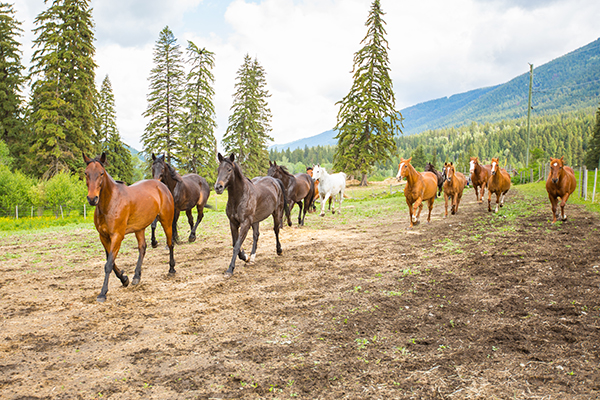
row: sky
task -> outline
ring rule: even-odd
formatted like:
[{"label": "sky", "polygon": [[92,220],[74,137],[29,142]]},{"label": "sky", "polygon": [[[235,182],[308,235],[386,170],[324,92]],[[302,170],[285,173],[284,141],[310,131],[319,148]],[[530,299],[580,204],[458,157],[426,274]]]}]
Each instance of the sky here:
[{"label": "sky", "polygon": [[[148,122],[142,115],[147,108],[148,80],[153,64],[153,52],[161,30],[168,25],[184,52],[188,40],[215,53],[215,104],[217,124],[215,135],[220,144],[228,125],[237,75],[246,54],[257,60],[266,72],[266,88],[271,95],[268,104],[273,116],[271,124],[274,143],[281,144],[316,135],[333,128],[337,123],[338,103],[350,91],[352,80],[353,58],[367,32],[366,22],[373,0],[92,0],[97,65],[96,78],[98,88],[107,74],[115,97],[117,126],[124,143],[142,151],[141,136]],[[600,38],[600,0],[381,0],[389,47],[390,72],[398,110],[427,101],[483,87],[501,84],[529,71],[529,62],[537,67]],[[34,22],[37,15],[49,7],[53,0],[11,0],[24,32],[21,38],[24,65],[28,66],[31,59]]]}]

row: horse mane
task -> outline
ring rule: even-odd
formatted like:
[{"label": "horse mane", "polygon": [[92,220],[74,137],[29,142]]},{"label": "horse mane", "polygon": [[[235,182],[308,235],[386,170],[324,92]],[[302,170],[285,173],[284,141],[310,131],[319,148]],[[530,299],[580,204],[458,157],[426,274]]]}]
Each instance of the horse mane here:
[{"label": "horse mane", "polygon": [[278,165],[282,172],[289,177],[294,177],[289,171],[286,166],[282,165]]},{"label": "horse mane", "polygon": [[242,177],[246,178],[247,181],[251,183],[252,183],[252,180],[248,177],[244,175],[242,170],[240,166],[236,162],[232,161],[228,158],[224,158],[223,161],[233,166],[235,172],[239,173]]},{"label": "horse mane", "polygon": [[173,168],[170,164],[165,162],[165,164],[168,168],[170,175],[172,179],[178,182],[182,182],[182,179],[180,174],[176,171],[174,167]]}]

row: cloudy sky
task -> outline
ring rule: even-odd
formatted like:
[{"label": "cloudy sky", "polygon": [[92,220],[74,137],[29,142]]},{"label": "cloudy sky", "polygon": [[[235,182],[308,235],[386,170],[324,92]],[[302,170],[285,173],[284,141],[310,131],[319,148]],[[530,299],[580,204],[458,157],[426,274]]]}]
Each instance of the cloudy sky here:
[{"label": "cloudy sky", "polygon": [[[152,64],[153,49],[160,31],[167,25],[184,51],[188,40],[215,53],[215,102],[218,127],[216,133],[219,143],[227,127],[236,76],[246,54],[257,59],[266,71],[274,142],[285,143],[324,132],[335,127],[339,101],[350,90],[353,57],[366,33],[365,24],[373,0],[91,0],[96,36],[97,87],[108,74],[115,96],[118,127],[124,142],[141,151],[140,139],[147,122],[142,116],[147,106],[148,78]],[[500,84],[528,71],[528,62],[538,66],[600,38],[600,0],[381,0],[387,32],[391,70],[397,109],[481,87]],[[32,55],[31,43],[35,17],[50,5],[53,0],[8,0],[14,3],[17,19],[23,23],[23,62],[28,63]]]}]

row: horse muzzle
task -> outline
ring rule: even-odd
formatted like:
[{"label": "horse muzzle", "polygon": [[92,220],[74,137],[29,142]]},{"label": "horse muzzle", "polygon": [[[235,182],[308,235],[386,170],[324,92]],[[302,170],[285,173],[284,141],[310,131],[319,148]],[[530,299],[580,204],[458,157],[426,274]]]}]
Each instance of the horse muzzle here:
[{"label": "horse muzzle", "polygon": [[216,183],[215,184],[215,192],[218,194],[222,194],[224,190],[224,187],[222,183],[218,182]]},{"label": "horse muzzle", "polygon": [[99,201],[99,197],[98,196],[92,197],[87,196],[87,199],[89,203],[91,206],[95,206],[97,205]]},{"label": "horse muzzle", "polygon": [[558,178],[552,178],[552,182],[555,184],[559,183],[558,182]]}]

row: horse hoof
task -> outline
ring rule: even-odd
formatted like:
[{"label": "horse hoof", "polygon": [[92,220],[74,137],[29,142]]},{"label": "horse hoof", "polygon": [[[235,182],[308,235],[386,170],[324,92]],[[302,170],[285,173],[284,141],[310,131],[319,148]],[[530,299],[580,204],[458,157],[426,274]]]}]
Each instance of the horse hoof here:
[{"label": "horse hoof", "polygon": [[121,280],[122,284],[123,287],[127,287],[129,284],[129,280],[128,276],[124,275],[123,274],[123,279]]},{"label": "horse hoof", "polygon": [[196,241],[196,236],[191,236],[188,238],[188,242],[191,243],[192,243]]},{"label": "horse hoof", "polygon": [[233,273],[231,272],[225,272],[224,274],[224,278],[228,278],[227,279],[232,277],[233,275]]},{"label": "horse hoof", "polygon": [[132,281],[132,285],[134,285],[134,286],[139,284],[141,279],[136,277],[134,277]]},{"label": "horse hoof", "polygon": [[106,301],[106,295],[99,295],[97,298],[97,302],[98,302],[102,303]]},{"label": "horse hoof", "polygon": [[152,242],[151,244],[152,248],[157,248],[159,244],[157,243],[159,242]]},{"label": "horse hoof", "polygon": [[176,270],[173,268],[169,270],[168,275],[170,277],[174,276],[176,274]]}]

